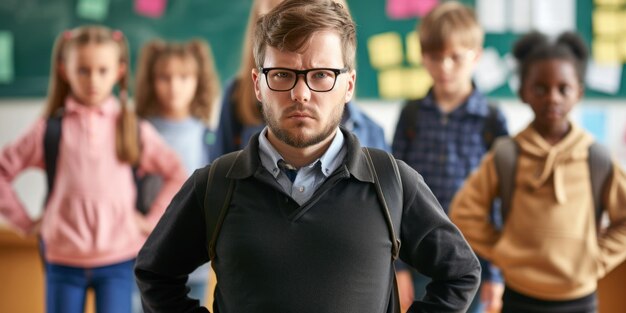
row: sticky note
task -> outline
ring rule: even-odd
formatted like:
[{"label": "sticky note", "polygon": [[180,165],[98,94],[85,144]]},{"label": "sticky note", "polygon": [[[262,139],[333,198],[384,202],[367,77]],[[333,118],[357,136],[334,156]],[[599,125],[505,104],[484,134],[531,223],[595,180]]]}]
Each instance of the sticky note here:
[{"label": "sticky note", "polygon": [[389,18],[394,19],[404,19],[416,17],[423,17],[433,9],[440,2],[437,0],[387,0],[386,7],[386,11]]},{"label": "sticky note", "polygon": [[621,12],[611,9],[598,9],[594,11],[592,16],[593,26],[593,30],[594,34],[599,35],[615,35],[619,34],[622,30],[622,25],[624,22],[622,19],[623,16]]},{"label": "sticky note", "polygon": [[404,98],[404,71],[400,67],[395,69],[391,69],[383,70],[378,73],[378,89],[380,97],[384,99],[400,99]]},{"label": "sticky note", "polygon": [[382,99],[416,99],[424,96],[432,85],[432,79],[426,70],[421,67],[417,67],[413,68],[396,68],[383,70],[378,73],[378,78],[379,94]]},{"label": "sticky note", "polygon": [[141,15],[153,18],[158,18],[162,16],[167,6],[167,0],[135,0],[135,5],[134,7],[136,12]]},{"label": "sticky note", "polygon": [[98,21],[102,21],[107,18],[109,7],[109,0],[78,0],[76,10],[78,16],[85,19],[89,19]]},{"label": "sticky note", "polygon": [[370,62],[373,68],[377,69],[381,69],[402,64],[403,60],[403,54],[402,41],[400,35],[394,32],[389,32],[376,35],[369,38],[367,43]]},{"label": "sticky note", "polygon": [[418,68],[409,68],[405,70],[405,97],[408,99],[416,99],[424,97],[427,93],[433,83],[432,78],[423,66]]},{"label": "sticky note", "polygon": [[507,18],[510,18],[510,27],[513,32],[520,33],[525,33],[531,30],[531,2],[527,0],[512,0],[509,7],[509,12],[512,13],[507,15]]},{"label": "sticky note", "polygon": [[576,31],[576,2],[573,0],[532,0],[531,7],[531,25],[534,29],[550,35],[557,35],[565,31]]},{"label": "sticky note", "polygon": [[420,47],[418,32],[412,31],[406,35],[406,52],[407,60],[410,64],[415,65],[419,65],[422,63],[421,46]]},{"label": "sticky note", "polygon": [[499,33],[506,31],[507,27],[507,17],[506,10],[507,6],[505,0],[476,0],[476,11],[477,17],[481,25],[486,32]]},{"label": "sticky note", "polygon": [[507,77],[509,73],[508,67],[504,60],[500,58],[498,51],[492,47],[488,47],[483,50],[482,56],[476,68],[474,75],[475,82],[480,90],[485,92],[489,92],[497,88],[506,82]]},{"label": "sticky note", "polygon": [[618,49],[618,45],[616,40],[610,37],[608,38],[597,38],[593,39],[592,46],[592,50],[593,58],[597,63],[602,64],[608,64],[617,63],[621,61],[621,57]]},{"label": "sticky note", "polygon": [[5,31],[0,31],[0,84],[11,83],[14,78],[14,71],[13,48],[13,36],[11,32]]},{"label": "sticky note", "polygon": [[614,6],[624,4],[626,3],[626,0],[594,0],[594,3],[599,6]]},{"label": "sticky note", "polygon": [[620,88],[622,77],[622,67],[621,63],[603,64],[599,64],[594,61],[589,61],[587,68],[587,72],[585,78],[585,83],[588,88],[608,94],[616,94]]}]

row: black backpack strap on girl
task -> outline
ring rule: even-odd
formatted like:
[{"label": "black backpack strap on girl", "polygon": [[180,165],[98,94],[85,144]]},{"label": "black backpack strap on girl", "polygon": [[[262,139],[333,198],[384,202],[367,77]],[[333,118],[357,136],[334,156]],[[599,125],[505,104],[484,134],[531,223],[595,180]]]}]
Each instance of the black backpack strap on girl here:
[{"label": "black backpack strap on girl", "polygon": [[224,220],[229,208],[235,184],[235,180],[226,177],[235,163],[241,151],[235,151],[227,154],[214,160],[210,166],[208,175],[207,188],[205,194],[204,205],[205,219],[207,227],[207,238],[210,238],[209,245],[209,257],[212,262],[216,256],[216,243]]}]

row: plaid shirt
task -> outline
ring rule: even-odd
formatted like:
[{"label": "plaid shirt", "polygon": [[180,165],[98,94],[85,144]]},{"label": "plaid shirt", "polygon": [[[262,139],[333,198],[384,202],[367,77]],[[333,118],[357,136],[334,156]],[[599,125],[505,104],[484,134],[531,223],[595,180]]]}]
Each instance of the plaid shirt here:
[{"label": "plaid shirt", "polygon": [[[419,104],[419,113],[416,119],[407,118],[404,111],[400,116],[393,139],[392,150],[395,157],[402,160],[415,169],[424,177],[425,181],[439,201],[446,213],[453,197],[471,171],[478,166],[481,159],[488,149],[484,138],[485,128],[485,123],[489,117],[488,99],[475,88],[467,100],[452,112],[446,114],[439,110],[432,90],[422,99],[418,100]],[[496,127],[491,131],[493,136],[508,135],[506,123],[503,113],[498,110]],[[411,120],[415,121],[416,125],[410,126],[406,124]],[[411,135],[406,131],[413,130]]]}]

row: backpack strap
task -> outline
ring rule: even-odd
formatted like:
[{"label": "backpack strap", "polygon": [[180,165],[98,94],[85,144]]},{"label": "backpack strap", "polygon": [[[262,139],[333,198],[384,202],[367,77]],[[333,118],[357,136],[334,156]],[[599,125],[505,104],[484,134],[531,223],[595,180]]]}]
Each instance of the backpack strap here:
[{"label": "backpack strap", "polygon": [[499,127],[498,114],[498,109],[496,104],[492,102],[488,102],[488,114],[486,120],[485,120],[482,134],[483,142],[485,146],[486,151],[490,150],[495,140],[498,136],[499,132],[498,125]]},{"label": "backpack strap", "polygon": [[209,255],[211,262],[216,258],[216,243],[224,220],[229,208],[232,195],[234,188],[235,180],[227,178],[227,175],[236,162],[241,150],[240,151],[232,152],[225,155],[214,160],[210,166],[208,175],[207,188],[205,194],[204,205],[205,219],[207,227],[207,238],[210,238],[209,245]]},{"label": "backpack strap", "polygon": [[401,112],[401,116],[405,118],[405,124],[404,133],[406,138],[410,141],[414,139],[417,135],[417,125],[420,105],[418,100],[409,100],[405,105]]},{"label": "backpack strap", "polygon": [[[399,254],[401,243],[394,228],[393,222],[390,213],[389,207],[394,208],[401,208],[403,200],[403,196],[402,185],[400,176],[396,161],[391,154],[381,150],[364,147],[362,149],[366,157],[368,166],[373,176],[376,189],[379,200],[383,209],[383,213],[389,232],[390,237],[392,244],[392,259],[396,260]],[[379,177],[378,173],[382,174]]]},{"label": "backpack strap", "polygon": [[[514,186],[517,161],[519,151],[516,143],[514,139],[510,137],[499,137],[494,143],[494,161],[499,182],[500,211],[503,223],[506,219],[510,208]],[[595,141],[589,148],[589,154],[588,159],[591,184],[594,207],[594,215],[596,219],[596,225],[599,226],[602,220],[603,209],[602,198],[605,187],[612,170],[612,162],[610,154],[607,148]]]},{"label": "backpack strap", "polygon": [[47,119],[43,140],[44,156],[47,185],[46,203],[52,191],[55,179],[60,144],[62,132],[63,109],[60,109]]},{"label": "backpack strap", "polygon": [[594,141],[589,148],[589,153],[588,157],[590,177],[595,211],[596,223],[597,227],[601,225],[604,208],[602,203],[603,193],[605,189],[607,181],[611,174],[613,167],[611,156],[609,151],[606,147],[599,143]]},{"label": "backpack strap", "polygon": [[496,139],[493,145],[495,167],[499,182],[500,213],[502,225],[506,220],[506,218],[510,209],[511,200],[514,188],[515,188],[515,175],[517,164],[518,153],[519,153],[517,144],[513,138],[508,136],[503,136]]},{"label": "backpack strap", "polygon": [[[402,208],[403,196],[401,178],[396,161],[393,156],[385,151],[377,149],[372,149],[365,147],[361,147],[366,157],[368,166],[373,176],[378,198],[381,204],[392,244],[392,260],[394,261],[398,258],[400,249],[401,243],[394,229],[393,222],[390,214],[389,207],[396,208]],[[395,296],[391,300],[388,308],[393,312],[401,312],[398,287],[395,272],[395,267],[392,265],[393,288],[392,292]],[[378,173],[382,174],[380,177]]]},{"label": "backpack strap", "polygon": [[[147,214],[154,199],[150,199],[149,201],[146,201],[145,197],[146,191],[144,185],[144,176],[140,175],[139,172],[140,164],[139,163],[131,166],[132,170],[133,178],[136,188],[136,198],[135,207],[141,214],[145,215]],[[141,139],[141,130],[140,121],[138,118],[137,123],[137,142],[139,145],[140,155],[143,147]]]}]

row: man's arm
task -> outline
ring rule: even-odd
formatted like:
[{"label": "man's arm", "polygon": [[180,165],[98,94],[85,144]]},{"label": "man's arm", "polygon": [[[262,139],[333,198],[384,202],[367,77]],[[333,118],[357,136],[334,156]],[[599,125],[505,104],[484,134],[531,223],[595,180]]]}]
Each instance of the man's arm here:
[{"label": "man's arm", "polygon": [[457,228],[451,223],[438,202],[420,175],[403,162],[397,162],[402,176],[404,195],[404,208],[402,217],[401,236],[402,243],[400,256],[405,262],[433,280],[427,287],[426,294],[423,299],[417,299],[410,308],[408,312],[465,312],[469,306],[478,288],[480,280],[480,265],[474,253]]},{"label": "man's arm", "polygon": [[187,297],[188,290],[185,285],[189,273],[208,261],[208,243],[206,233],[205,218],[203,212],[203,199],[207,181],[208,167],[196,171],[187,181],[176,195],[153,231],[140,251],[136,260],[135,273],[141,294],[144,311],[148,313],[155,312],[208,312],[206,308],[201,308],[198,301]]}]

